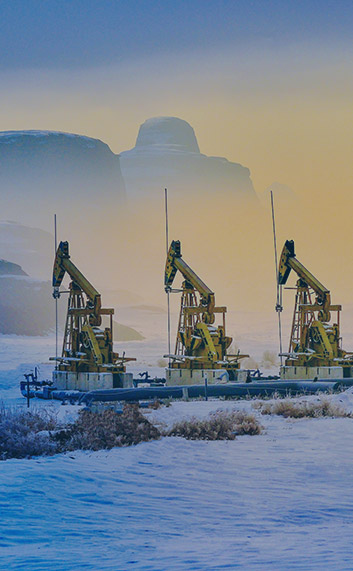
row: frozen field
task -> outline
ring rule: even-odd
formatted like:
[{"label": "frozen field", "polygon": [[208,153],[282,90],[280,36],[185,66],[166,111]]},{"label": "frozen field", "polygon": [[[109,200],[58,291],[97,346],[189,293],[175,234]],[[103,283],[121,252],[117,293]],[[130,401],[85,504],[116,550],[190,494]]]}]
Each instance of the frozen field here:
[{"label": "frozen field", "polygon": [[[256,412],[265,428],[260,436],[240,436],[234,441],[207,442],[168,438],[127,448],[92,453],[77,452],[55,457],[29,460],[11,460],[1,463],[0,531],[1,569],[46,570],[124,570],[131,569],[150,571],[244,569],[289,570],[329,569],[348,570],[353,569],[353,498],[352,494],[353,468],[352,454],[353,420],[348,418],[288,420],[281,417],[263,416]],[[219,408],[251,410],[252,401],[178,402],[146,414],[154,423],[170,425],[177,419],[192,415],[202,417]],[[17,383],[25,367],[13,368],[1,372],[0,390],[4,402],[25,404],[18,396]],[[352,390],[330,397],[349,410],[353,410]]]}]

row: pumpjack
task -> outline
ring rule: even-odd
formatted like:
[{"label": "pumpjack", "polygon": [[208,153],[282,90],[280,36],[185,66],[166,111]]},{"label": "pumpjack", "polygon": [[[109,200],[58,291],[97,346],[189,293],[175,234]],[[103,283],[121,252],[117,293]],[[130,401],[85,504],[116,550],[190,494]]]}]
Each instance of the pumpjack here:
[{"label": "pumpjack", "polygon": [[[215,293],[208,287],[182,258],[180,241],[172,241],[167,255],[164,284],[166,293],[175,292],[181,293],[181,303],[174,355],[164,355],[170,359],[167,371],[167,384],[194,384],[203,383],[205,375],[212,382],[223,377],[227,380],[246,380],[247,371],[240,371],[240,360],[249,355],[231,355],[226,353],[232,342],[232,338],[226,335],[225,315],[228,309],[223,306],[216,306]],[[178,271],[183,275],[182,289],[172,289],[172,285]],[[221,324],[215,325],[215,315],[221,315]]]},{"label": "pumpjack", "polygon": [[[68,242],[60,242],[56,252],[53,270],[53,296],[56,300],[61,296],[60,288],[66,272],[70,277],[68,304],[62,351],[61,357],[56,357],[57,363],[56,369],[53,374],[54,385],[60,389],[71,389],[86,390],[132,386],[132,375],[126,372],[125,362],[137,360],[114,352],[113,347],[113,322],[114,308],[102,308],[100,294],[75,265],[70,259]],[[103,330],[101,327],[103,318],[107,318],[108,322]]]},{"label": "pumpjack", "polygon": [[[341,348],[340,319],[341,305],[332,305],[330,292],[296,257],[293,240],[287,240],[284,245],[279,262],[278,275],[278,282],[280,286],[285,285],[292,270],[297,274],[295,301],[288,353],[283,354],[286,358],[284,366],[281,371],[281,375],[284,379],[305,378],[332,378],[351,377],[351,368],[353,364],[353,353],[345,351]],[[335,323],[331,319],[331,312],[336,312]]]}]

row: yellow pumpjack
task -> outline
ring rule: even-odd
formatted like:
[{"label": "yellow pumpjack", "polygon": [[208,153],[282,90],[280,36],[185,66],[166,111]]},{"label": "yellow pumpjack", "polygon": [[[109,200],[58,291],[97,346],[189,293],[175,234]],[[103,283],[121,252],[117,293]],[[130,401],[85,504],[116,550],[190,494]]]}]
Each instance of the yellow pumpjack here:
[{"label": "yellow pumpjack", "polygon": [[[68,242],[60,242],[56,254],[53,270],[53,297],[57,299],[61,296],[60,288],[66,272],[70,278],[68,304],[62,352],[61,356],[55,358],[57,365],[54,375],[54,383],[59,388],[86,390],[98,388],[112,388],[126,385],[128,379],[128,385],[132,384],[132,375],[126,373],[125,362],[137,360],[121,356],[113,350],[113,321],[114,309],[102,307],[100,294],[70,259]],[[108,316],[108,323],[104,329],[100,328],[103,316]]]},{"label": "yellow pumpjack", "polygon": [[[226,353],[232,342],[232,338],[226,335],[225,315],[228,309],[223,306],[216,306],[214,293],[199,277],[182,258],[180,241],[172,241],[167,255],[164,284],[166,292],[181,292],[181,304],[174,354],[164,356],[170,358],[170,365],[167,370],[167,382],[175,384],[193,384],[202,383],[207,372],[210,382],[223,376],[228,380],[240,380],[240,359],[249,356],[240,354],[232,355]],[[184,279],[181,290],[173,290],[172,285],[178,270],[182,275]],[[221,324],[214,326],[216,314],[221,316]]]},{"label": "yellow pumpjack", "polygon": [[[296,257],[294,246],[294,241],[287,240],[284,245],[279,262],[278,275],[278,282],[280,286],[285,285],[292,270],[297,274],[295,301],[288,353],[281,354],[286,357],[285,364],[281,372],[281,376],[286,379],[297,378],[331,378],[350,377],[353,363],[353,353],[344,351],[341,346],[340,325],[340,319],[341,305],[332,305],[330,292]],[[336,312],[336,323],[331,322],[331,312]]]}]

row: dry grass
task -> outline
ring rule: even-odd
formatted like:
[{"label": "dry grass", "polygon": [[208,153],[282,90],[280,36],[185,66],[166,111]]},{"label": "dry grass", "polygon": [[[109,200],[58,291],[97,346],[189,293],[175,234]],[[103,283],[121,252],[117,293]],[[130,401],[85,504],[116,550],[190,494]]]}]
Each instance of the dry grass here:
[{"label": "dry grass", "polygon": [[[41,408],[28,410],[0,407],[0,460],[15,458],[30,458],[36,456],[52,455],[57,453],[78,450],[98,450],[133,445],[143,442],[158,439],[162,436],[161,432],[142,415],[137,404],[125,404],[121,415],[114,410],[106,409],[101,412],[81,411],[76,422],[62,427],[58,422],[55,411]],[[181,436],[188,439],[215,440],[234,440],[236,435],[253,434],[261,434],[262,428],[255,416],[242,411],[231,412],[225,411],[216,411],[203,421],[195,418],[177,423],[164,435]],[[159,402],[152,407],[160,407]]]},{"label": "dry grass", "polygon": [[161,435],[158,429],[153,426],[138,410],[138,405],[132,404],[125,404],[122,414],[118,414],[113,410],[109,409],[98,413],[87,411],[82,411],[79,415],[77,421],[68,428],[58,432],[55,437],[60,447],[61,451],[75,450],[79,449],[96,451],[102,449],[110,449],[114,447],[119,447],[132,445],[147,441],[158,439]]},{"label": "dry grass", "polygon": [[0,460],[5,460],[9,458],[29,458],[33,456],[44,455],[52,455],[56,453],[57,447],[55,443],[51,440],[50,431],[55,430],[58,424],[56,415],[53,410],[33,409],[31,411],[0,406]]},{"label": "dry grass", "polygon": [[12,458],[30,458],[34,456],[42,456],[53,455],[57,453],[81,449],[88,450],[110,449],[119,446],[127,446],[160,438],[161,434],[138,410],[138,405],[132,404],[125,404],[122,414],[118,414],[113,410],[105,410],[99,413],[84,411],[80,412],[79,417],[72,425],[60,426],[55,413],[48,409],[28,410],[0,407],[0,461]]},{"label": "dry grass", "polygon": [[288,418],[310,418],[333,417],[352,417],[352,414],[347,412],[340,406],[332,402],[328,399],[322,399],[318,402],[302,401],[294,401],[290,399],[285,399],[272,402],[266,402],[260,401],[253,406],[260,410],[263,415],[279,415]]},{"label": "dry grass", "polygon": [[176,423],[166,434],[168,436],[179,436],[193,440],[234,440],[236,436],[245,434],[252,435],[260,434],[262,431],[262,427],[255,416],[242,411],[231,412],[225,411],[216,411],[207,418],[203,420],[198,419],[194,417],[188,420],[184,420]]},{"label": "dry grass", "polygon": [[155,400],[151,402],[148,406],[149,409],[156,410],[161,408],[162,406],[161,402],[159,400],[155,399]]}]

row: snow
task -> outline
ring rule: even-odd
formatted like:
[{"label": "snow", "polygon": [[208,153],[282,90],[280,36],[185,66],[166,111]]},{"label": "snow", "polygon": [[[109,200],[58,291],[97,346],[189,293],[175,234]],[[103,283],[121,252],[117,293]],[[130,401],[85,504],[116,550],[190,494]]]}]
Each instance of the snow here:
[{"label": "snow", "polygon": [[2,560],[9,568],[39,570],[50,567],[58,570],[81,569],[201,570],[218,569],[350,569],[351,519],[353,504],[349,485],[353,475],[351,459],[346,446],[353,435],[352,421],[347,419],[308,420],[291,422],[273,417],[267,424],[265,434],[257,437],[239,437],[235,442],[199,442],[170,438],[129,448],[95,453],[80,452],[64,456],[27,461],[13,460],[2,464],[2,487],[5,495],[2,504]]},{"label": "snow", "polygon": [[[351,489],[353,470],[351,450],[353,423],[352,418],[289,419],[261,414],[253,409],[253,401],[208,401],[175,402],[171,406],[144,412],[155,425],[170,426],[178,419],[194,416],[201,418],[218,409],[236,410],[244,409],[257,415],[265,430],[258,436],[239,436],[233,441],[189,441],[174,437],[130,447],[97,452],[78,452],[29,460],[10,460],[1,463],[1,508],[0,541],[2,566],[9,569],[70,571],[74,569],[97,570],[186,571],[207,570],[295,570],[352,569],[351,551],[353,500]],[[49,374],[53,365],[43,364],[45,355],[53,354],[53,338],[26,339],[15,336],[1,336],[0,344],[3,349],[0,383],[1,398],[7,403],[25,405],[25,399],[19,396],[18,380],[31,364],[41,363],[41,379]],[[341,394],[327,396],[348,411],[353,411],[353,388]],[[37,406],[57,406],[61,418],[73,418],[78,408],[39,401]],[[315,400],[323,397],[311,396],[306,400]]]},{"label": "snow", "polygon": [[[0,135],[1,143],[10,143],[14,140],[19,137],[27,136],[38,137],[59,136],[63,135],[70,138],[78,138],[82,140],[91,143],[89,144],[100,142],[99,140],[89,137],[77,134],[57,131],[35,130],[22,130],[17,131],[0,131]],[[10,139],[6,142],[5,139]]]}]

